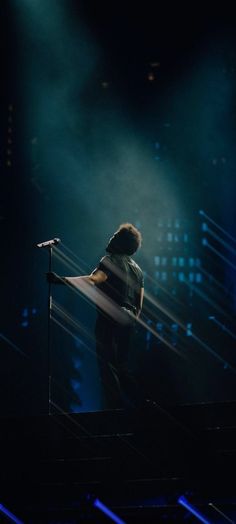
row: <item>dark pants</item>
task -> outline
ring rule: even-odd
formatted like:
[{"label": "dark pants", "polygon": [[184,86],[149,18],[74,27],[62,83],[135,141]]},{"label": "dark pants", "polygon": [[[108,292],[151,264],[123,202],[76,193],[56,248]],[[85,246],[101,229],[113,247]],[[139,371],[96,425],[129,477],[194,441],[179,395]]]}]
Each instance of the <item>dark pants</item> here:
[{"label": "dark pants", "polygon": [[130,317],[127,312],[127,322],[123,323],[119,323],[109,318],[99,314],[97,318],[95,331],[96,341],[96,347],[102,388],[103,404],[103,408],[115,408],[133,404],[136,393],[137,386],[134,378],[130,370],[129,361],[129,354],[135,327],[135,317]]}]

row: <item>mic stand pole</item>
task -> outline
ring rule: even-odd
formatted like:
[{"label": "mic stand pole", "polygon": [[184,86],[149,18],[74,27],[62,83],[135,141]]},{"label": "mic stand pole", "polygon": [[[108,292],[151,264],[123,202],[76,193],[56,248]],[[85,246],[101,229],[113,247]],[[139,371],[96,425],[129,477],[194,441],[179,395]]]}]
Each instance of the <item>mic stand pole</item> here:
[{"label": "mic stand pole", "polygon": [[[51,365],[51,330],[52,308],[52,284],[49,278],[48,285],[48,333],[47,338],[48,360],[48,412],[51,416],[51,395],[52,391],[51,390],[52,386]],[[59,237],[54,239],[44,242],[37,244],[37,248],[44,248],[48,249],[49,257],[49,273],[53,272],[52,271],[52,256],[53,246],[57,245],[60,241]]]},{"label": "mic stand pole", "polygon": [[[47,339],[48,355],[48,414],[51,415],[51,388],[52,384],[51,383],[52,379],[51,372],[51,329],[52,307],[52,285],[49,279],[48,286],[48,335]],[[52,246],[48,246],[49,260],[49,273],[53,272],[52,271]]]}]

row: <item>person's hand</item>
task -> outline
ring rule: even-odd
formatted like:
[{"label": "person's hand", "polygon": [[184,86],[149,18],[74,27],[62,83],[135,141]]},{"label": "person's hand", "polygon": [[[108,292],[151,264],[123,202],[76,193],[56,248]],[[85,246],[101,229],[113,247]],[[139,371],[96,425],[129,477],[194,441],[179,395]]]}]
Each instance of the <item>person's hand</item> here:
[{"label": "person's hand", "polygon": [[53,284],[59,284],[63,283],[62,278],[57,275],[57,274],[53,272],[50,272],[46,273],[47,282]]}]

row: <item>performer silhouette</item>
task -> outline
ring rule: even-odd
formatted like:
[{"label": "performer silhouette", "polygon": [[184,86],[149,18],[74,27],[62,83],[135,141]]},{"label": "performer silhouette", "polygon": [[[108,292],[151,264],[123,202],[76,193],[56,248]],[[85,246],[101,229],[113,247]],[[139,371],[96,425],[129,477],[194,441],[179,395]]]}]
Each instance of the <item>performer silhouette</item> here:
[{"label": "performer silhouette", "polygon": [[129,404],[134,406],[139,397],[138,387],[129,367],[129,357],[136,321],[142,310],[144,291],[144,282],[142,270],[131,257],[140,248],[142,239],[139,230],[130,223],[120,224],[118,229],[110,239],[106,248],[107,255],[103,257],[90,275],[71,277],[60,277],[54,273],[48,273],[48,280],[53,283],[68,283],[82,290],[88,285],[95,286],[99,292],[96,302],[97,314],[95,330],[96,346],[103,396],[103,407],[108,408],[114,408]]}]

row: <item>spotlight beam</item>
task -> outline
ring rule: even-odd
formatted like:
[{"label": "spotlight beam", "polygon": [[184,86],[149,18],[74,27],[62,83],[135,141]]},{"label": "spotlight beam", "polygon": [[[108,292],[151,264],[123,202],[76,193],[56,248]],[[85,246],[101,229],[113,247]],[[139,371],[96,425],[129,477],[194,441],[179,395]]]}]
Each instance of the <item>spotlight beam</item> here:
[{"label": "spotlight beam", "polygon": [[235,521],[233,521],[218,508],[212,503],[209,503],[209,506],[213,508],[217,513],[223,517],[224,517],[225,521],[230,523],[231,524],[235,524]]},{"label": "spotlight beam", "polygon": [[11,340],[1,333],[0,334],[0,339],[4,340],[4,342],[5,342],[16,351],[22,355],[22,356],[27,357],[27,356],[19,347],[14,344]]},{"label": "spotlight beam", "polygon": [[223,233],[235,243],[236,243],[236,238],[233,237],[228,231],[223,228],[208,215],[202,210],[200,210],[199,213],[202,217],[203,216],[210,222],[218,229]]},{"label": "spotlight beam", "polygon": [[224,261],[227,264],[235,270],[236,270],[236,265],[234,264],[227,258],[223,255],[206,240],[208,239],[205,239],[204,245],[211,251]]},{"label": "spotlight beam", "polygon": [[227,249],[233,253],[235,256],[236,254],[236,249],[231,246],[228,242],[225,241],[210,228],[207,227],[207,233],[221,244]]}]

